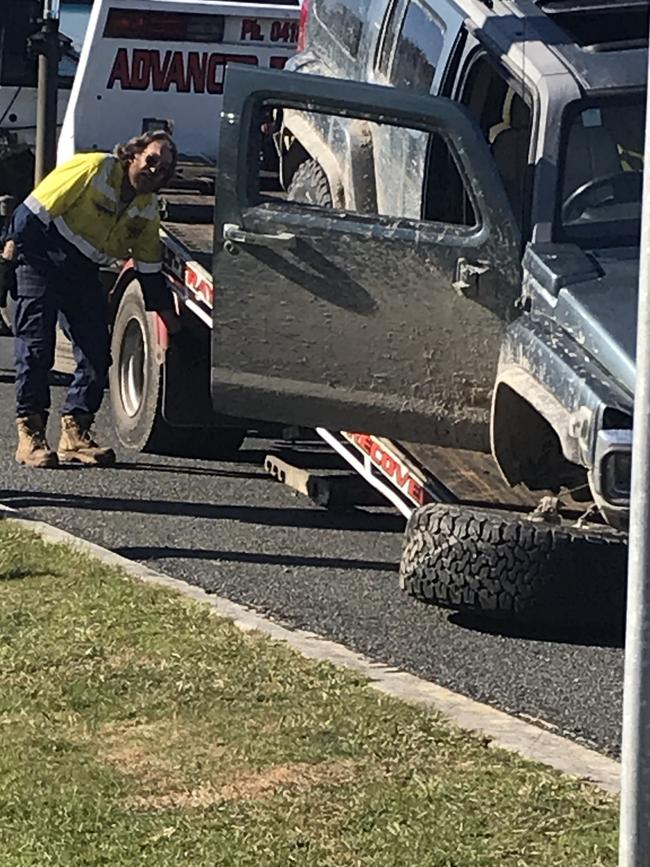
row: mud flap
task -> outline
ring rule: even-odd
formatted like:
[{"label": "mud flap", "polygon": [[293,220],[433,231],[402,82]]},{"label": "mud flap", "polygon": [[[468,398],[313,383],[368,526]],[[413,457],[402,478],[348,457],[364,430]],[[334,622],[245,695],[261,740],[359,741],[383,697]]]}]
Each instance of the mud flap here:
[{"label": "mud flap", "polygon": [[170,339],[163,365],[163,391],[162,414],[164,420],[170,425],[180,427],[206,427],[215,425],[217,419],[213,410],[210,389],[210,335],[207,329],[205,335],[188,325]]}]

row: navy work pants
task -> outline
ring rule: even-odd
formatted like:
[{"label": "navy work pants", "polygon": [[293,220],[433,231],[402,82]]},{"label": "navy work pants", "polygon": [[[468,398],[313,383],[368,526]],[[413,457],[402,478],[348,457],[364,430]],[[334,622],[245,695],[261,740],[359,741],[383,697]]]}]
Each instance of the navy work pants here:
[{"label": "navy work pants", "polygon": [[36,269],[23,259],[17,269],[14,314],[16,389],[16,408],[18,417],[46,411],[50,406],[49,374],[54,362],[56,324],[58,319],[65,334],[72,341],[76,370],[61,413],[96,413],[101,404],[110,357],[107,301],[99,281],[98,268],[86,259],[87,267],[61,267],[47,270],[47,279],[42,268]]}]

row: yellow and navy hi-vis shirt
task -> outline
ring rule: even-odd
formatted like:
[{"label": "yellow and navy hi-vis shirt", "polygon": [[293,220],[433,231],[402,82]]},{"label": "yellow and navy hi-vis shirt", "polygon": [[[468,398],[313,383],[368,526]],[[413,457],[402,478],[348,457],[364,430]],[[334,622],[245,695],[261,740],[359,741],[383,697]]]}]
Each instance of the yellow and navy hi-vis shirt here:
[{"label": "yellow and navy hi-vis shirt", "polygon": [[153,194],[139,194],[126,206],[120,202],[120,193],[125,169],[114,156],[104,153],[86,153],[77,155],[48,174],[23,203],[46,226],[53,224],[63,238],[73,245],[85,256],[98,265],[112,264],[116,260],[134,258],[136,269],[143,274],[153,274],[161,271],[160,217],[157,196]]}]

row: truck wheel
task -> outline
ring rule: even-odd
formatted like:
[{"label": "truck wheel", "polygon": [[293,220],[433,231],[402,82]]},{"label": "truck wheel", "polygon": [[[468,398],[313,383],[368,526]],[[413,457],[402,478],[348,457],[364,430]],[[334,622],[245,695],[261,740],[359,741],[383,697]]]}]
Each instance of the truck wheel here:
[{"label": "truck wheel", "polygon": [[245,431],[238,428],[205,428],[173,427],[166,422],[162,415],[163,381],[163,367],[156,356],[156,337],[153,317],[146,313],[142,294],[138,283],[134,281],[126,289],[119,305],[113,326],[111,348],[112,364],[109,370],[110,401],[114,430],[120,443],[128,449],[172,456],[218,459],[232,455],[243,442]]},{"label": "truck wheel", "polygon": [[308,159],[299,165],[293,176],[287,189],[287,200],[326,207],[333,207],[333,201],[328,181],[325,173],[319,163],[312,159]]},{"label": "truck wheel", "polygon": [[627,547],[625,535],[601,526],[580,527],[564,521],[559,524],[532,521],[526,515],[507,511],[442,504],[431,504],[417,509],[408,522],[400,568],[400,587],[416,598],[460,611],[497,615],[586,621],[594,614],[609,618],[624,613]]}]

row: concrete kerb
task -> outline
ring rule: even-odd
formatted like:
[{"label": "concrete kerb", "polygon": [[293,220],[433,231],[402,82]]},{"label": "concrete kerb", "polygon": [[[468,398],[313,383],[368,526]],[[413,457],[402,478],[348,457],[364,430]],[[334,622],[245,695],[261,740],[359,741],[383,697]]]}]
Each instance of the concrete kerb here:
[{"label": "concrete kerb", "polygon": [[371,687],[385,694],[432,708],[460,727],[485,737],[491,747],[499,747],[518,754],[527,759],[547,765],[563,773],[591,783],[610,793],[620,793],[620,763],[559,735],[546,731],[520,719],[415,676],[373,661],[341,645],[305,631],[289,629],[239,604],[207,592],[182,580],[158,572],[45,523],[25,518],[13,509],[0,505],[0,518],[9,518],[39,534],[46,541],[71,545],[108,565],[120,568],[130,576],[146,583],[168,588],[209,607],[217,614],[230,620],[241,630],[247,632],[257,631],[274,639],[285,642],[304,656],[354,670],[368,678]]}]

